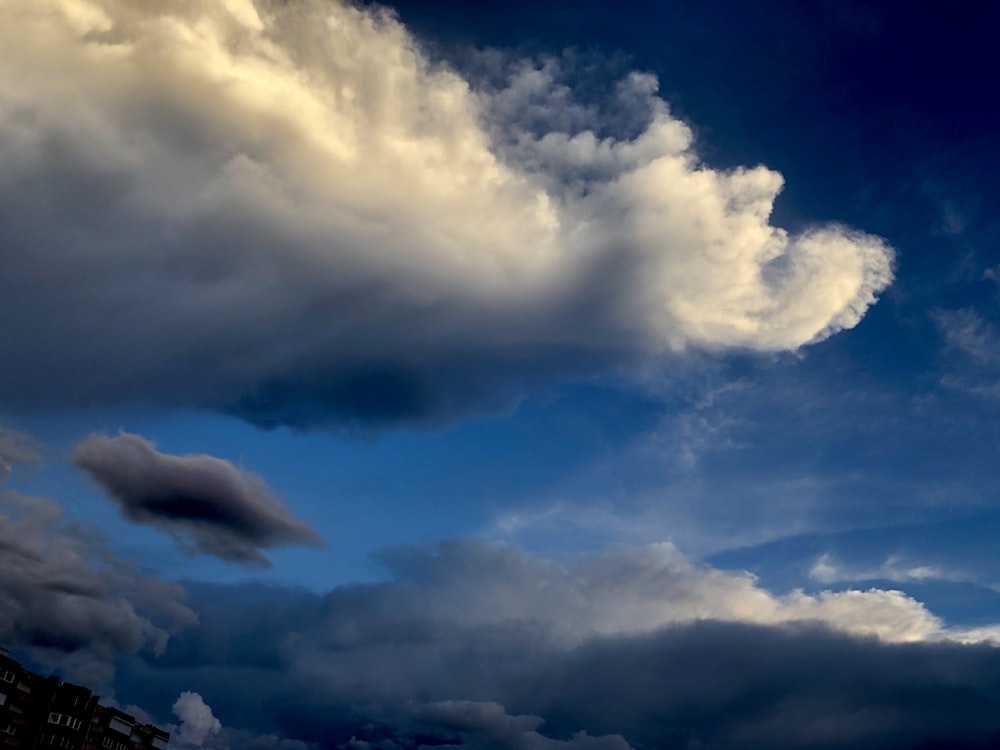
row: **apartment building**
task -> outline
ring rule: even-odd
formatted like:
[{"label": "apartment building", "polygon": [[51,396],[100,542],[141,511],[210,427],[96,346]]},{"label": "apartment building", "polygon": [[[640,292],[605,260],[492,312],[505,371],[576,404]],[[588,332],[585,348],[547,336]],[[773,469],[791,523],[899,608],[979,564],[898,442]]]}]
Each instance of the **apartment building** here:
[{"label": "apartment building", "polygon": [[60,748],[66,750],[167,750],[170,737],[169,733],[151,724],[141,723],[134,717],[116,708],[100,705],[98,696],[85,687],[63,682],[57,676],[43,677],[25,668],[0,648],[0,749],[35,750],[39,748]]}]

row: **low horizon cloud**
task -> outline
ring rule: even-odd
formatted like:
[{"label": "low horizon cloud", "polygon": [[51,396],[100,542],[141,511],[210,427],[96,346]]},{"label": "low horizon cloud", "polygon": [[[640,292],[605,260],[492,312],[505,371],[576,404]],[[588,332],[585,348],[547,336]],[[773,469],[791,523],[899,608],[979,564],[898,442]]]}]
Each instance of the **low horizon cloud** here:
[{"label": "low horizon cloud", "polygon": [[1000,736],[1000,651],[988,638],[971,644],[968,632],[950,629],[918,602],[898,592],[875,589],[777,595],[758,586],[750,575],[691,564],[668,544],[557,561],[499,544],[465,541],[385,552],[386,582],[337,587],[324,595],[275,586],[190,584],[189,592],[203,614],[203,626],[180,634],[161,660],[131,659],[122,685],[152,699],[196,688],[226,726],[329,748],[384,750],[436,746],[499,750],[622,750],[645,747],[695,746],[713,750],[828,747],[834,749],[918,747],[921,740],[951,747],[985,747]]},{"label": "low horizon cloud", "polygon": [[29,411],[127,403],[210,408],[268,427],[382,426],[447,423],[467,414],[506,408],[534,383],[635,369],[689,349],[794,350],[856,325],[891,281],[893,252],[882,239],[836,224],[816,225],[796,235],[769,224],[782,176],[762,166],[719,171],[698,159],[691,129],[669,112],[653,75],[633,71],[608,95],[622,125],[575,100],[559,60],[525,60],[499,68],[500,86],[475,88],[457,72],[430,60],[391,11],[340,2],[251,0],[154,6],[132,0],[8,0],[0,6],[0,223],[5,265],[0,280],[0,318],[19,321],[3,335],[0,403]]}]

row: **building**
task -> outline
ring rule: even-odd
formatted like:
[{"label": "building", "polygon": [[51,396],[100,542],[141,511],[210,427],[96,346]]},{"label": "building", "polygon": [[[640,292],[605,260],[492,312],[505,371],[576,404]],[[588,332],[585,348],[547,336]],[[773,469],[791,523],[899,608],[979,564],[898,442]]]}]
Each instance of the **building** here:
[{"label": "building", "polygon": [[141,724],[132,716],[116,708],[98,705],[93,715],[87,740],[82,750],[165,750],[169,742],[169,733],[150,724]]},{"label": "building", "polygon": [[0,749],[35,750],[39,748],[61,748],[67,750],[167,750],[170,734],[151,724],[140,723],[136,718],[116,708],[100,705],[98,696],[85,687],[63,682],[56,676],[43,677],[25,668],[0,647]]}]

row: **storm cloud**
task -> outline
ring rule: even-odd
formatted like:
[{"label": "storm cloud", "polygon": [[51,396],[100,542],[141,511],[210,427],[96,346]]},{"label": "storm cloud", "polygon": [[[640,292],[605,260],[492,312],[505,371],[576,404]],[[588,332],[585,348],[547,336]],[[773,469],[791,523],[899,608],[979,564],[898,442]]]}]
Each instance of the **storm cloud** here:
[{"label": "storm cloud", "polygon": [[268,426],[440,422],[474,411],[502,408],[537,381],[617,370],[688,349],[792,350],[856,325],[892,277],[892,251],[878,238],[838,225],[818,225],[794,236],[768,222],[783,177],[762,166],[721,171],[699,161],[690,128],[671,114],[650,74],[627,75],[611,96],[635,115],[630,127],[588,120],[551,63],[526,60],[499,87],[476,90],[456,72],[431,61],[389,11],[334,2],[247,0],[155,6],[131,0],[7,0],[0,10],[0,318],[19,321],[0,332],[0,402],[10,408],[39,409],[127,402],[208,407]]},{"label": "storm cloud", "polygon": [[[393,750],[431,746],[524,750],[659,748],[875,748],[986,747],[1000,737],[1000,649],[986,643],[968,644],[914,601],[879,590],[777,596],[759,588],[749,576],[691,564],[667,547],[625,551],[560,563],[499,545],[464,542],[388,555],[388,581],[337,588],[325,595],[257,586],[190,585],[191,597],[204,616],[201,628],[179,634],[161,660],[133,659],[126,665],[123,686],[159,706],[182,690],[197,690],[224,725],[333,748]],[[895,623],[877,633],[872,623]]]},{"label": "storm cloud", "polygon": [[[139,572],[136,566],[116,556],[99,533],[65,519],[62,506],[52,499],[0,488],[0,643],[11,647],[28,649],[35,659],[45,664],[59,667],[63,673],[97,686],[108,684],[117,658],[140,651],[161,655],[172,632],[194,623],[198,616],[187,606],[182,586]],[[18,455],[29,459],[30,454],[22,450]]]},{"label": "storm cloud", "polygon": [[118,504],[123,515],[134,522],[153,526],[169,533],[188,551],[198,551],[238,563],[266,566],[270,565],[260,549],[293,544],[321,545],[319,535],[306,524],[294,518],[261,478],[224,460],[206,455],[175,456],[159,452],[151,442],[138,435],[123,433],[115,437],[92,435],[77,446],[73,454],[73,462],[88,473]]}]

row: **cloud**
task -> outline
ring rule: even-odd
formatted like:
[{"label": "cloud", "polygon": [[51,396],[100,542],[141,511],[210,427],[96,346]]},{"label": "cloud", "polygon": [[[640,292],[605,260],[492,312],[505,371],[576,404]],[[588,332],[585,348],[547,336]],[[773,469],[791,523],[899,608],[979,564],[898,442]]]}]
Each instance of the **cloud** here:
[{"label": "cloud", "polygon": [[459,735],[461,747],[475,750],[629,750],[629,744],[619,735],[593,737],[584,732],[577,732],[570,740],[559,740],[546,737],[536,730],[544,721],[538,716],[510,716],[499,703],[487,701],[443,701],[414,708],[412,712],[415,718],[424,720],[436,731],[451,731]]},{"label": "cloud", "polygon": [[292,544],[320,545],[320,538],[312,528],[292,517],[261,478],[224,460],[206,455],[175,456],[159,452],[152,443],[138,435],[123,433],[114,438],[93,434],[75,448],[72,461],[91,475],[118,504],[123,515],[134,522],[150,525],[170,533],[184,547],[238,563],[269,566],[260,549]]},{"label": "cloud", "polygon": [[34,444],[30,437],[24,433],[0,426],[0,486],[10,477],[14,466],[35,463],[41,460],[41,454],[39,448]]},{"label": "cloud", "polygon": [[210,735],[218,733],[222,728],[221,722],[214,716],[211,709],[204,701],[200,694],[186,690],[180,694],[173,707],[174,714],[182,721],[176,732],[177,739],[181,744],[201,747]]},{"label": "cloud", "polygon": [[523,61],[498,89],[475,90],[459,74],[429,59],[389,11],[334,2],[177,4],[162,7],[129,0],[7,0],[0,13],[0,243],[6,249],[0,287],[0,317],[18,321],[4,335],[0,404],[23,409],[127,402],[199,406],[229,412],[263,425],[388,424],[450,420],[470,411],[500,408],[537,380],[591,375],[691,348],[794,349],[855,325],[892,277],[890,249],[877,238],[831,223],[792,236],[768,222],[782,176],[761,166],[722,171],[698,161],[689,128],[670,114],[650,74],[626,75],[604,108],[577,103],[565,70],[550,61]]},{"label": "cloud", "polygon": [[947,389],[995,400],[1000,394],[1000,336],[994,323],[973,307],[953,309],[940,309],[932,311],[931,316],[943,340],[942,372],[940,381]]},{"label": "cloud", "polygon": [[170,747],[179,750],[192,750],[199,748],[206,750],[309,750],[313,745],[272,735],[260,734],[224,727],[200,694],[190,691],[183,691],[174,703],[172,709],[174,713],[181,721],[180,725],[167,725],[171,735]]},{"label": "cloud", "polygon": [[837,561],[828,553],[823,553],[809,570],[809,576],[820,583],[828,584],[849,581],[873,581],[877,580],[897,582],[905,582],[933,580],[942,581],[961,581],[970,580],[969,576],[953,571],[949,571],[935,565],[922,565],[909,563],[900,555],[891,555],[878,567],[860,567],[845,565]]},{"label": "cloud", "polygon": [[0,642],[11,647],[28,649],[37,660],[96,687],[110,680],[116,658],[141,651],[162,654],[171,633],[194,623],[198,616],[186,605],[184,588],[150,575],[140,575],[135,566],[113,555],[99,535],[64,520],[63,508],[53,499],[0,490]]},{"label": "cloud", "polygon": [[[953,631],[902,594],[876,590],[812,596],[794,593],[782,597],[759,588],[749,576],[693,565],[668,547],[628,550],[561,563],[498,545],[464,542],[388,554],[389,579],[381,583],[336,588],[325,596],[289,589],[267,592],[256,586],[191,586],[193,600],[206,607],[201,628],[181,634],[159,661],[131,660],[122,690],[164,692],[184,683],[206,697],[225,725],[333,748],[393,750],[431,746],[544,750],[641,747],[762,748],[893,748],[922,746],[986,747],[1000,738],[1000,650],[985,643],[966,644],[975,635],[988,642],[996,633]],[[239,623],[239,642],[225,639]]]},{"label": "cloud", "polygon": [[997,351],[1000,340],[994,327],[988,322],[973,308],[963,308],[950,310],[937,310],[932,313],[932,317],[944,339],[947,347],[965,356],[972,364],[992,369],[1000,365],[1000,356]]},{"label": "cloud", "polygon": [[467,628],[506,621],[538,628],[567,647],[592,637],[647,632],[668,625],[707,619],[769,624],[814,620],[856,635],[875,635],[888,642],[918,641],[938,635],[943,624],[919,603],[899,592],[882,590],[831,592],[809,595],[797,590],[779,597],[757,586],[753,575],[697,566],[683,557],[672,544],[664,543],[585,557],[566,567],[506,545],[452,542],[434,551],[407,548],[385,553],[384,559],[396,583],[371,589],[367,597],[357,598],[356,592],[331,592],[329,600],[334,605],[342,597],[353,604],[342,609],[351,624],[341,623],[335,632],[374,636],[378,631],[370,617],[384,625],[397,611],[404,622],[415,616],[439,617],[419,604],[426,598]]}]

